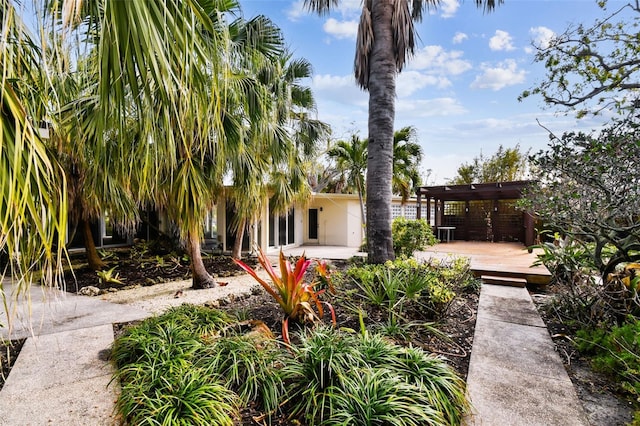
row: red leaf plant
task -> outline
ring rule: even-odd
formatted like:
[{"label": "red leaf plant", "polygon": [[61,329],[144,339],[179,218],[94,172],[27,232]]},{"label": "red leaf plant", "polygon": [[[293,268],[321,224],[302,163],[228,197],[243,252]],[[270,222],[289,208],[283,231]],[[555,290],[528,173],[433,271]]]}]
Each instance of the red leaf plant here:
[{"label": "red leaf plant", "polygon": [[[289,319],[303,323],[308,322],[318,322],[324,315],[323,304],[327,306],[331,313],[333,324],[336,323],[335,311],[329,303],[321,301],[319,297],[324,293],[325,289],[315,291],[313,287],[320,283],[316,281],[309,283],[304,281],[304,276],[312,261],[305,258],[304,253],[297,261],[294,268],[289,260],[287,260],[281,249],[279,257],[279,275],[272,266],[269,260],[262,250],[258,249],[258,261],[269,275],[272,285],[257,275],[256,271],[242,261],[234,259],[234,262],[249,274],[273,297],[283,310],[284,316],[282,323],[282,334],[284,342],[290,344],[288,328]],[[324,263],[318,262],[319,266],[316,270],[323,282],[328,282],[329,272]],[[333,288],[329,284],[329,288],[333,293]],[[313,304],[317,310],[317,315],[313,308]]]}]

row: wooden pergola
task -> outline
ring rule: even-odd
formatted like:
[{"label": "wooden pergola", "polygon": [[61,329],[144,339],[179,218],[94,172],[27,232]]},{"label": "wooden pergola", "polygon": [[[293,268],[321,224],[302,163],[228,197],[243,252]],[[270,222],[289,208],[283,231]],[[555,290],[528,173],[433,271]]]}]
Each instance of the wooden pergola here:
[{"label": "wooden pergola", "polygon": [[517,208],[516,203],[521,197],[524,189],[535,181],[513,181],[509,182],[463,185],[454,185],[419,187],[416,192],[417,196],[417,217],[422,218],[422,204],[426,199],[426,221],[431,224],[432,201],[434,208],[436,232],[443,229],[455,230],[455,239],[479,241],[519,241],[528,246],[534,244],[535,233],[534,226],[534,219],[532,215]]}]

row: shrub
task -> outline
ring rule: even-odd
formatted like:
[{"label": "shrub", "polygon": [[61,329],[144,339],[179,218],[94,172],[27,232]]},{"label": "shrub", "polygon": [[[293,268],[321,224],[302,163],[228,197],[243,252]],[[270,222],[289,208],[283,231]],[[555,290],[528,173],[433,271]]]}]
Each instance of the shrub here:
[{"label": "shrub", "polygon": [[419,308],[430,317],[437,317],[443,314],[455,297],[455,293],[452,289],[452,282],[461,277],[457,271],[450,272],[448,276],[432,265],[419,262],[414,259],[397,259],[381,265],[365,265],[361,267],[352,267],[347,270],[346,275],[353,280],[360,290],[359,294],[366,303],[387,309],[391,314],[401,314],[403,310],[410,308],[414,305]]},{"label": "shrub", "polygon": [[144,366],[130,367],[126,368],[128,380],[121,384],[121,393],[115,407],[128,424],[142,425],[183,424],[207,426],[212,425],[233,425],[233,419],[238,416],[237,405],[237,396],[212,377],[191,365],[181,365],[170,362]]},{"label": "shrub", "polygon": [[[239,415],[238,408],[241,403],[253,398],[274,408],[280,392],[277,369],[273,367],[274,352],[277,348],[266,343],[268,336],[260,339],[246,336],[220,336],[236,329],[230,326],[231,319],[221,311],[190,305],[184,305],[168,310],[165,314],[148,319],[129,329],[114,341],[111,358],[118,368],[113,380],[119,380],[122,391],[116,404],[116,409],[127,424],[159,424],[232,425]],[[281,350],[278,359],[286,352]]]},{"label": "shrub", "polygon": [[[558,233],[553,233],[553,241],[548,241],[532,247],[541,249],[543,251],[538,255],[534,266],[542,264],[551,272],[551,282],[569,285],[571,289],[582,284],[592,282],[592,277],[597,271],[589,246],[576,240],[568,240],[562,239]],[[550,235],[550,231],[542,231],[540,235]]]},{"label": "shrub", "polygon": [[[299,345],[289,347],[287,352],[267,331],[261,333],[253,320],[229,324],[225,315],[215,310],[185,305],[169,310],[166,314],[143,321],[116,339],[113,348],[114,359],[118,367],[114,380],[119,379],[122,391],[115,406],[126,424],[165,424],[228,425],[237,424],[241,406],[265,412],[264,421],[285,409],[293,423],[297,418],[310,426],[320,424],[380,424],[399,425],[458,424],[468,407],[464,392],[464,383],[443,360],[416,348],[403,348],[376,334],[347,332],[324,326],[301,332]],[[217,325],[197,325],[198,321],[214,321]],[[252,330],[246,333],[246,325],[252,326]]]},{"label": "shrub", "polygon": [[622,388],[636,398],[640,398],[640,320],[635,319],[621,326],[616,326],[609,330],[604,328],[586,329],[578,331],[577,336],[578,350],[594,355],[592,362],[595,369],[614,375],[620,379]]},{"label": "shrub", "polygon": [[231,425],[238,414],[238,396],[227,389],[218,379],[219,375],[212,375],[196,365],[206,348],[204,338],[227,325],[230,320],[225,314],[211,309],[189,305],[169,309],[164,315],[149,319],[130,329],[114,341],[112,349],[112,359],[118,369],[113,379],[119,379],[122,391],[115,406],[126,422],[133,424],[156,424]]},{"label": "shrub", "polygon": [[435,237],[429,224],[424,219],[410,220],[398,216],[392,223],[392,235],[394,252],[399,256],[411,257],[415,251],[423,250],[428,246],[436,244],[438,241]]},{"label": "shrub", "polygon": [[248,405],[255,402],[259,407],[263,407],[267,413],[276,413],[285,393],[285,385],[277,369],[288,357],[288,353],[273,341],[262,335],[258,337],[251,334],[223,336],[215,339],[214,343],[208,347],[205,355],[197,361],[197,365],[211,374],[220,377],[225,386],[237,394],[244,405]]},{"label": "shrub", "polygon": [[[265,253],[259,248],[258,259],[260,264],[265,270],[272,281],[272,285],[263,279],[249,266],[240,260],[234,259],[234,262],[255,279],[274,299],[281,307],[285,315],[282,324],[282,337],[285,342],[289,344],[288,323],[289,319],[300,322],[315,322],[323,317],[323,303],[320,298],[327,288],[331,291],[333,290],[328,274],[327,264],[319,263],[316,273],[324,279],[308,283],[305,279],[305,274],[311,263],[304,255],[299,258],[293,268],[290,262],[285,257],[281,249],[279,257],[279,274],[275,271]],[[333,323],[336,323],[335,314],[332,306],[326,302],[324,302],[331,312]],[[326,289],[315,290],[314,287],[319,284],[324,285]],[[314,305],[318,313],[313,310]]]},{"label": "shrub", "polygon": [[350,334],[324,326],[302,336],[300,346],[294,349],[294,357],[288,369],[288,374],[293,385],[292,391],[299,403],[292,407],[292,415],[302,417],[310,424],[336,424],[363,425],[378,424],[401,425],[427,425],[460,424],[462,416],[469,408],[465,395],[465,384],[443,360],[416,348],[404,348],[390,342],[380,335],[364,333],[360,335]]}]

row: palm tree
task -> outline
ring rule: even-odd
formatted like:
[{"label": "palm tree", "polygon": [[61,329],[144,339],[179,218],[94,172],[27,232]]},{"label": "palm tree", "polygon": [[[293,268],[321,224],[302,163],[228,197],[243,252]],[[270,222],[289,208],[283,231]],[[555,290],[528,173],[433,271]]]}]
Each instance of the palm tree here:
[{"label": "palm tree", "polygon": [[[368,122],[369,144],[369,151],[367,173],[367,226],[368,260],[372,263],[381,263],[394,258],[391,230],[391,207],[393,164],[393,128],[395,115],[396,75],[403,69],[409,56],[414,52],[416,36],[414,22],[420,22],[423,13],[427,8],[438,4],[438,0],[365,0],[359,24],[354,66],[356,79],[359,86],[369,92],[369,118]],[[338,0],[304,0],[305,7],[319,14],[325,14],[338,4]],[[485,10],[491,10],[503,0],[475,0],[476,5],[484,6]]]},{"label": "palm tree", "polygon": [[238,260],[241,256],[242,241],[247,223],[253,222],[264,208],[264,202],[270,195],[270,208],[276,213],[286,213],[294,204],[305,201],[310,195],[310,188],[306,179],[305,158],[315,155],[317,141],[329,133],[329,127],[323,122],[310,118],[309,114],[315,110],[315,101],[310,88],[300,85],[300,80],[311,77],[311,64],[303,59],[292,60],[289,52],[283,52],[281,56],[267,64],[259,71],[259,79],[272,95],[268,104],[270,109],[270,121],[253,127],[249,136],[251,149],[230,158],[230,167],[233,172],[234,182],[232,193],[235,214],[233,226],[236,232],[232,256]]},{"label": "palm tree", "polygon": [[358,134],[353,134],[350,141],[339,141],[327,151],[328,157],[335,160],[337,168],[342,171],[342,178],[346,184],[345,190],[350,191],[355,191],[358,195],[361,211],[361,219],[363,227],[367,225],[367,219],[365,215],[365,205],[364,201],[365,191],[365,173],[367,169],[368,147],[368,140],[359,138]]},{"label": "palm tree", "polygon": [[392,185],[393,193],[401,196],[404,205],[414,191],[421,183],[418,167],[422,159],[422,148],[416,141],[417,135],[415,127],[408,126],[394,132],[393,149],[393,172]]},{"label": "palm tree", "polygon": [[[52,159],[41,137],[40,124],[46,115],[46,107],[52,100],[50,90],[41,91],[34,88],[43,87],[47,79],[44,73],[41,51],[29,33],[13,2],[9,0],[0,0],[0,61],[2,72],[0,79],[0,132],[2,143],[0,151],[0,251],[6,259],[0,278],[4,278],[8,273],[17,285],[14,295],[25,293],[35,273],[40,273],[46,283],[56,282],[61,273],[61,262],[66,230],[66,193],[64,189],[64,175],[56,161]],[[6,296],[2,289],[2,279],[0,279],[0,297],[4,302]]]},{"label": "palm tree", "polygon": [[[266,89],[254,78],[256,61],[268,61],[270,56],[277,57],[284,45],[279,30],[263,16],[247,22],[242,18],[228,19],[242,15],[237,1],[166,0],[162,2],[149,2],[142,0],[97,3],[68,0],[63,5],[70,22],[83,22],[78,31],[87,31],[88,40],[95,43],[96,56],[100,58],[95,97],[99,106],[92,127],[97,133],[106,132],[116,139],[121,150],[115,157],[134,159],[136,167],[127,167],[126,162],[117,162],[136,187],[135,198],[140,205],[149,204],[165,209],[178,229],[180,237],[190,255],[194,288],[207,288],[215,283],[205,269],[200,252],[204,218],[221,193],[226,158],[241,149],[245,123],[261,119],[265,114]],[[130,125],[132,117],[137,125],[133,130]]]},{"label": "palm tree", "polygon": [[[265,17],[258,17],[248,21],[238,18],[220,30],[229,35],[229,48],[212,57],[211,61],[231,61],[232,67],[224,74],[226,90],[216,96],[225,96],[219,112],[206,109],[214,88],[207,92],[191,93],[191,97],[197,97],[203,103],[194,111],[203,121],[196,121],[195,131],[186,134],[178,154],[179,164],[178,172],[173,174],[169,191],[165,201],[170,217],[179,227],[181,236],[186,243],[192,263],[193,288],[208,288],[216,283],[205,269],[200,250],[203,233],[202,225],[208,212],[222,193],[222,185],[228,159],[246,158],[245,153],[253,151],[246,145],[252,132],[245,129],[246,124],[250,128],[261,128],[269,119],[269,90],[256,77],[256,71],[266,63],[279,56],[285,47],[279,29]],[[207,122],[217,120],[211,113],[220,115],[222,127],[202,141],[200,128],[207,128]],[[246,173],[260,176],[260,170],[250,167]],[[239,3],[233,3],[233,8],[216,12],[231,12],[239,8]]]}]

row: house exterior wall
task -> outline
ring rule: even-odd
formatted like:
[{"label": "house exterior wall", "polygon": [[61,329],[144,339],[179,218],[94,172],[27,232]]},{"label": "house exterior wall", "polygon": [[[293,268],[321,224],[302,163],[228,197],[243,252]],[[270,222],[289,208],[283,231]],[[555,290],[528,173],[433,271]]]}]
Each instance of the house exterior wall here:
[{"label": "house exterior wall", "polygon": [[[357,196],[349,194],[315,194],[312,198],[311,203],[304,210],[302,233],[302,242],[305,244],[332,245],[337,246],[358,247],[361,245],[363,234],[360,222],[360,208]],[[309,209],[318,209],[318,240],[313,240],[309,239]]]}]

